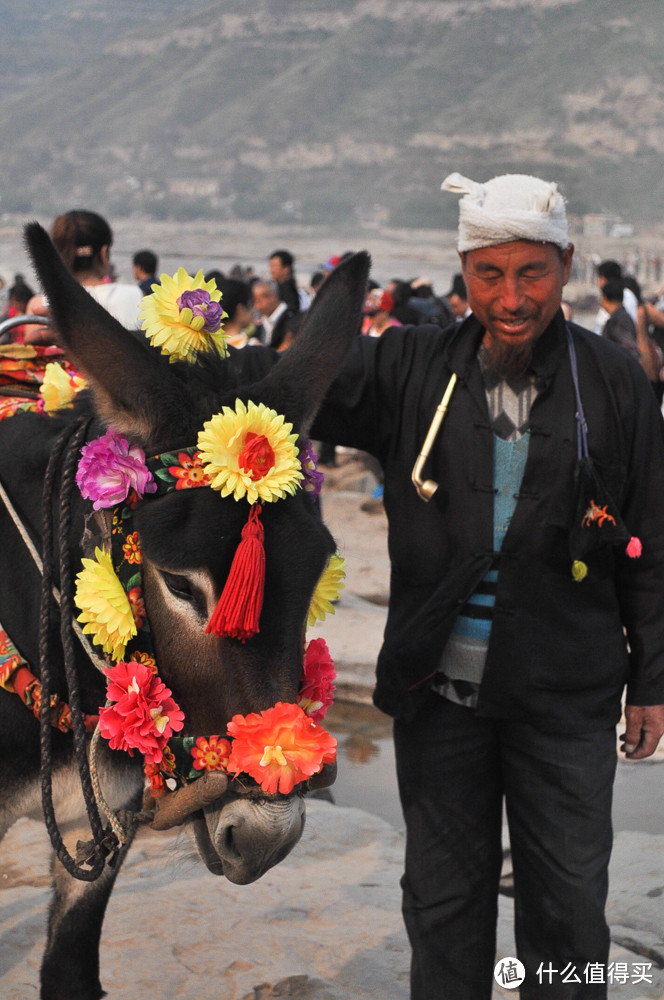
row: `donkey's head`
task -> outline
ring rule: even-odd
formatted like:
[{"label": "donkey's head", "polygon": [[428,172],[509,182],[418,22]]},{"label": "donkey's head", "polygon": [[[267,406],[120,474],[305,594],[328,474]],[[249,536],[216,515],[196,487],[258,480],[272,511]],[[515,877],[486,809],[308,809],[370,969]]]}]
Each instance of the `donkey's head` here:
[{"label": "donkey's head", "polygon": [[[306,619],[314,589],[335,547],[308,494],[299,488],[274,502],[264,503],[260,514],[264,531],[265,585],[258,631],[245,641],[206,630],[224,589],[251,506],[208,486],[147,495],[134,511],[133,524],[141,541],[144,599],[159,675],[186,716],[181,736],[224,735],[230,719],[296,701],[302,677]],[[73,279],[41,227],[34,223],[26,229],[26,240],[67,356],[89,381],[95,415],[150,456],[180,454],[196,445],[199,433],[213,416],[240,403],[263,404],[292,424],[300,445],[357,331],[369,266],[368,255],[358,254],[336,270],[324,284],[295,343],[275,366],[269,354],[243,355],[242,366],[214,351],[199,355],[195,362],[172,361],[147,343],[145,336],[126,331]],[[222,798],[190,817],[199,851],[210,870],[238,882],[250,882],[287,854],[302,832],[304,813],[300,795],[268,795],[255,788],[250,796],[236,794],[232,780]],[[252,367],[257,377],[247,382],[238,372]]]}]

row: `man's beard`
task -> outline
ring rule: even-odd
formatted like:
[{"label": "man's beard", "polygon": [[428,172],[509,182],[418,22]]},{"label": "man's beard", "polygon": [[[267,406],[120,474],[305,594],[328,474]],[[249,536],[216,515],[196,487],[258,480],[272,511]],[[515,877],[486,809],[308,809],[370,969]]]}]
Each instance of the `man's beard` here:
[{"label": "man's beard", "polygon": [[514,343],[506,342],[495,338],[484,344],[486,352],[485,361],[487,370],[493,374],[505,380],[523,377],[528,373],[532,358],[534,342],[530,340]]}]

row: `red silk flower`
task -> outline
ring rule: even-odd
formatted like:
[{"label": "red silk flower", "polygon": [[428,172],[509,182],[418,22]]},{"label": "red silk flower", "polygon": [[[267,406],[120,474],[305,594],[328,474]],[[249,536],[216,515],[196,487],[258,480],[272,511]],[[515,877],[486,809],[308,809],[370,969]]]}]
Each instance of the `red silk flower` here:
[{"label": "red silk flower", "polygon": [[170,736],[183,728],[184,715],[171,696],[171,692],[146,664],[131,661],[121,662],[104,670],[108,678],[107,697],[113,704],[99,709],[99,726],[101,735],[109,741],[110,748],[126,750],[132,756],[134,748],[143,754],[147,763],[161,763],[163,750]]},{"label": "red silk flower", "polygon": [[295,785],[319,772],[325,763],[333,763],[336,757],[336,739],[316,724],[297,704],[279,702],[272,708],[245,716],[235,715],[227,727],[228,734],[234,737],[228,767],[228,773],[245,772],[257,781],[265,792],[272,794],[278,792],[289,794]]},{"label": "red silk flower", "polygon": [[317,723],[323,719],[334,698],[336,672],[328,647],[324,639],[320,638],[313,638],[307,645],[304,656],[304,664],[303,679],[298,697],[298,703],[312,720]]}]

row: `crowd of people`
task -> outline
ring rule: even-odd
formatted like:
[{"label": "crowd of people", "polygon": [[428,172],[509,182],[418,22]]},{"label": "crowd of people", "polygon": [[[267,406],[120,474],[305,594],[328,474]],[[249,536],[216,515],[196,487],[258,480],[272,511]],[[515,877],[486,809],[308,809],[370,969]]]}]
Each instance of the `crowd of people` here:
[{"label": "crowd of people", "polygon": [[[329,256],[304,282],[296,274],[294,253],[282,247],[269,254],[264,271],[258,275],[251,266],[236,264],[227,273],[215,268],[205,274],[206,280],[214,279],[222,294],[226,314],[225,329],[230,344],[238,349],[249,344],[262,344],[283,352],[296,337],[308,309],[325,277],[352,252]],[[619,344],[640,361],[661,404],[664,397],[664,284],[657,283],[646,296],[634,274],[641,264],[641,254],[636,252],[621,262],[588,254],[573,261],[572,277],[595,283],[599,305],[593,331]],[[111,255],[113,236],[109,223],[95,212],[71,211],[55,218],[51,231],[55,243],[73,273],[103,305],[127,327],[136,327],[139,302],[159,280],[159,257],[153,249],[141,249],[132,254],[133,282],[116,281]],[[441,296],[428,276],[394,278],[382,286],[371,280],[368,285],[361,332],[375,338],[392,326],[434,324],[442,328],[465,320],[471,312],[462,273],[454,274],[450,288]],[[18,272],[9,288],[0,280],[0,322],[23,314],[47,314],[47,305]],[[52,329],[34,324],[14,326],[0,335],[0,343],[50,343],[54,335]],[[661,258],[647,257],[645,270],[652,278],[661,278]],[[574,315],[574,305],[563,301],[563,309],[568,320]]]}]

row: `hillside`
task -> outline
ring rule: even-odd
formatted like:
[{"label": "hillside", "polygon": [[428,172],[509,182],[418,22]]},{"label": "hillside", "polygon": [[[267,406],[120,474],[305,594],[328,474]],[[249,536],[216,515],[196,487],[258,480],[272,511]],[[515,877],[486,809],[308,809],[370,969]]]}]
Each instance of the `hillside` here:
[{"label": "hillside", "polygon": [[[602,5],[603,18],[588,0],[391,0],[255,0],[225,0],[212,5],[155,0],[138,5],[122,0],[109,7],[100,0],[62,0],[56,11],[43,0],[27,10],[19,0],[1,0],[0,12],[15,28],[0,39],[0,128],[5,136],[0,204],[5,211],[56,212],[75,203],[95,205],[115,217],[140,211],[156,218],[232,218],[328,224],[354,220],[377,225],[428,227],[453,224],[457,201],[438,192],[444,174],[456,168],[478,179],[506,170],[535,171],[560,181],[573,213],[608,212],[636,222],[654,218],[664,197],[664,50],[661,44],[661,0],[631,0],[629,5]],[[39,52],[39,59],[16,60],[20,50]]]}]

